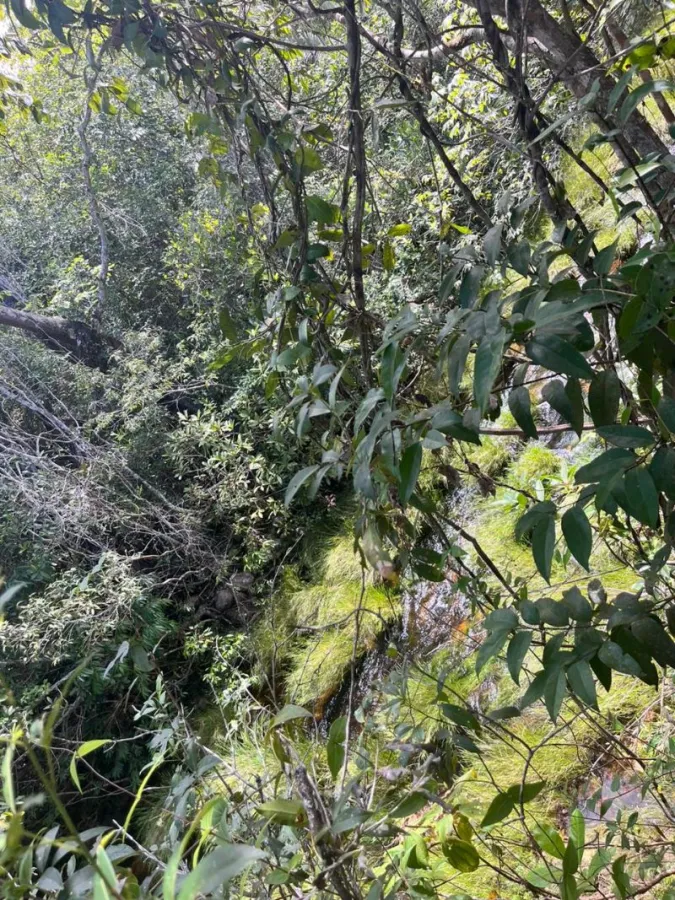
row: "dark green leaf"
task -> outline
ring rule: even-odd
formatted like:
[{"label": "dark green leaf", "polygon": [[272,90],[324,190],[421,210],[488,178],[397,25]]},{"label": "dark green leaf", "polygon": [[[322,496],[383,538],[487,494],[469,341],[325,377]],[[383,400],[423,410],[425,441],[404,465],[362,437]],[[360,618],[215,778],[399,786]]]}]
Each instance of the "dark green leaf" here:
[{"label": "dark green leaf", "polygon": [[582,623],[587,623],[591,621],[593,611],[590,603],[587,598],[583,596],[577,587],[572,587],[564,592],[562,602],[568,610],[571,617],[575,620]]},{"label": "dark green leaf", "polygon": [[541,521],[555,516],[556,510],[555,504],[550,501],[545,501],[535,504],[520,518],[516,524],[515,531],[516,540],[520,540],[524,537],[531,533],[535,526]]},{"label": "dark green leaf", "polygon": [[526,346],[526,352],[533,362],[557,373],[584,379],[589,379],[593,377],[593,372],[586,360],[570,343],[556,335],[539,335]]},{"label": "dark green leaf", "polygon": [[481,827],[485,828],[495,824],[506,818],[514,810],[514,799],[507,793],[499,793],[492,800],[484,817],[481,822]]},{"label": "dark green leaf", "polygon": [[567,673],[567,678],[569,687],[580,700],[590,707],[597,708],[597,697],[594,678],[590,664],[585,660],[581,660],[568,668]]},{"label": "dark green leaf", "polygon": [[481,862],[478,853],[471,843],[457,839],[451,838],[444,841],[441,846],[442,852],[447,860],[454,868],[463,873],[470,873],[476,870]]},{"label": "dark green leaf", "polygon": [[298,491],[314,474],[319,469],[319,465],[313,465],[304,468],[294,475],[287,487],[285,495],[285,505],[289,506]]},{"label": "dark green leaf", "polygon": [[528,803],[535,799],[546,786],[545,781],[527,783],[523,785],[519,783],[511,786],[507,792],[515,804],[519,804],[521,800],[521,792],[522,794],[522,803]]},{"label": "dark green leaf", "polygon": [[345,755],[345,745],[347,726],[347,719],[344,715],[334,720],[329,730],[327,745],[326,749],[328,766],[334,779],[337,777],[343,766]]},{"label": "dark green leaf", "polygon": [[659,621],[649,616],[644,616],[632,622],[630,626],[632,633],[644,646],[647,651],[660,665],[665,666],[675,667],[675,643],[665,630]]},{"label": "dark green leaf", "polygon": [[566,693],[567,688],[565,674],[564,670],[556,667],[549,675],[547,679],[544,691],[544,701],[551,720],[556,723],[562,703]]},{"label": "dark green leaf", "polygon": [[420,811],[429,802],[424,794],[417,792],[413,792],[399,802],[395,808],[391,811],[390,816],[393,818],[406,818]]},{"label": "dark green leaf", "polygon": [[603,453],[591,462],[579,469],[575,476],[576,483],[581,484],[597,482],[608,476],[614,475],[628,468],[636,463],[636,455],[624,449],[612,448]]},{"label": "dark green leaf", "polygon": [[312,713],[308,710],[302,707],[292,704],[288,704],[274,717],[269,728],[274,728],[293,720],[308,718],[313,718]]},{"label": "dark green leaf", "polygon": [[490,228],[485,235],[483,243],[483,247],[488,264],[490,267],[494,266],[499,256],[501,245],[501,238],[503,226],[500,222]]},{"label": "dark green leaf", "polygon": [[189,900],[200,895],[204,896],[215,892],[219,887],[242,873],[251,865],[260,860],[266,858],[266,853],[256,847],[238,844],[225,844],[217,847],[201,859],[197,866],[182,880],[177,900]]},{"label": "dark green leaf", "polygon": [[459,304],[462,309],[467,309],[474,306],[485,270],[483,266],[474,266],[465,274],[462,280],[459,292]]},{"label": "dark green leaf", "polygon": [[[257,813],[270,821],[282,825],[299,825],[306,822],[306,811],[301,801],[294,799],[285,799],[277,798],[261,804],[257,807]],[[195,895],[189,894],[188,897],[192,898]]]},{"label": "dark green leaf", "polygon": [[415,488],[421,467],[423,451],[421,443],[418,442],[407,447],[402,457],[400,466],[399,496],[403,506],[406,506]]},{"label": "dark green leaf", "polygon": [[555,522],[553,517],[549,516],[539,521],[535,526],[532,532],[532,550],[535,563],[539,572],[546,581],[550,583],[551,568],[555,544]]},{"label": "dark green leaf", "polygon": [[448,367],[448,381],[451,394],[458,395],[461,382],[464,372],[471,342],[470,336],[466,333],[459,336],[453,345],[448,356],[447,369]]},{"label": "dark green leaf", "polygon": [[525,657],[531,644],[532,636],[532,632],[528,631],[519,631],[514,635],[509,644],[507,651],[507,664],[511,677],[516,684],[519,684],[520,672]]},{"label": "dark green leaf", "polygon": [[509,409],[516,422],[526,436],[530,438],[536,439],[538,435],[531,411],[531,400],[529,391],[526,387],[521,386],[514,389],[509,393],[508,400]]},{"label": "dark green leaf", "polygon": [[479,730],[479,723],[475,716],[468,710],[454,704],[446,703],[442,703],[441,708],[443,715],[455,724],[475,730]]},{"label": "dark green leaf", "polygon": [[535,840],[542,851],[560,860],[564,859],[565,849],[565,845],[561,836],[553,827],[547,824],[536,824],[532,829],[532,833]]},{"label": "dark green leaf", "polygon": [[624,477],[627,513],[639,521],[651,527],[656,527],[659,519],[658,493],[650,474],[646,467],[643,466],[629,470]]},{"label": "dark green leaf", "polygon": [[523,710],[541,698],[544,692],[548,676],[547,672],[543,670],[537,674],[528,687],[525,693],[518,703],[520,709]]},{"label": "dark green leaf", "polygon": [[659,447],[651,461],[649,468],[650,473],[658,491],[664,492],[670,500],[675,500],[675,450],[671,447]]},{"label": "dark green leaf", "polygon": [[569,618],[568,609],[562,601],[556,601],[548,597],[542,597],[536,601],[536,605],[541,622],[552,626],[563,627],[569,625]]},{"label": "dark green leaf", "polygon": [[308,223],[314,221],[321,225],[327,225],[336,222],[339,215],[339,211],[337,207],[327,202],[321,197],[314,195],[308,195],[306,199]]},{"label": "dark green leaf", "polygon": [[669,431],[675,434],[675,399],[668,397],[663,397],[660,401],[657,407],[657,411],[659,416]]},{"label": "dark green leaf", "polygon": [[502,362],[502,354],[504,346],[504,335],[500,334],[484,338],[479,346],[475,356],[474,371],[474,395],[477,407],[483,415],[487,407],[492,387],[495,379],[500,370]]},{"label": "dark green leaf", "polygon": [[629,449],[649,446],[655,442],[655,437],[651,432],[641,426],[627,425],[610,425],[606,426],[601,426],[597,428],[598,435],[610,443],[618,447],[625,449]]},{"label": "dark green leaf", "polygon": [[611,425],[615,422],[619,407],[621,387],[619,379],[613,369],[606,369],[597,373],[593,378],[589,388],[588,401],[591,417],[595,426],[606,426]]},{"label": "dark green leaf", "polygon": [[592,530],[586,514],[579,506],[575,505],[564,513],[561,522],[562,532],[568,547],[573,556],[580,565],[588,571],[590,555],[592,548]]},{"label": "dark green leaf", "polygon": [[672,92],[675,86],[671,81],[660,79],[655,80],[650,80],[640,85],[628,94],[621,106],[618,117],[620,122],[625,123],[630,116],[641,102],[651,93],[662,92]]},{"label": "dark green leaf", "polygon": [[483,642],[480,647],[476,656],[476,671],[478,674],[488,661],[500,652],[508,637],[510,632],[506,629],[500,629],[492,632]]}]

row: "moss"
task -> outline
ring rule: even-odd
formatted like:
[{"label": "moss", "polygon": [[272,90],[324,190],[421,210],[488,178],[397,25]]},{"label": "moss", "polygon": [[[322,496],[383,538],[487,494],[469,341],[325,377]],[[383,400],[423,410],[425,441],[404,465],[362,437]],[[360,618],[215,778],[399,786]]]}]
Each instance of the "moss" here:
[{"label": "moss", "polygon": [[492,476],[497,476],[506,468],[512,456],[512,450],[508,442],[500,438],[492,438],[488,436],[482,436],[480,446],[472,446],[466,453],[467,457],[478,466],[482,473]]},{"label": "moss", "polygon": [[553,451],[539,443],[533,441],[528,443],[510,468],[507,481],[515,486],[532,492],[534,484],[547,476],[556,475],[560,472],[560,459]]}]

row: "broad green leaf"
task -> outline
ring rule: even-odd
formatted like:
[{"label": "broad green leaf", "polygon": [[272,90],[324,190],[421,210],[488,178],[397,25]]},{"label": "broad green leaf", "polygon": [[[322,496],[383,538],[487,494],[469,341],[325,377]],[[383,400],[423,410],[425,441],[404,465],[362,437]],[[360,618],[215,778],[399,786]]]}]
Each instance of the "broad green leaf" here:
[{"label": "broad green leaf", "polygon": [[306,197],[307,217],[309,222],[317,222],[318,225],[327,225],[335,223],[339,215],[339,209],[335,206],[327,202],[321,197],[314,195],[309,195]]},{"label": "broad green leaf", "polygon": [[600,276],[607,276],[609,273],[616,254],[617,243],[616,241],[597,253],[593,259],[593,268],[596,274]]},{"label": "broad green leaf", "polygon": [[675,399],[668,397],[663,397],[660,401],[657,407],[657,411],[659,416],[667,428],[671,433],[675,434]]},{"label": "broad green leaf", "polygon": [[555,547],[555,522],[552,515],[542,519],[534,526],[531,537],[533,558],[539,572],[546,581],[550,583],[551,570],[553,555]]},{"label": "broad green leaf", "polygon": [[494,631],[487,637],[483,641],[476,655],[475,667],[478,674],[488,661],[499,653],[508,638],[510,631],[506,629],[500,629]]},{"label": "broad green leaf", "polygon": [[450,390],[453,395],[458,395],[461,382],[465,369],[471,343],[471,339],[469,335],[465,333],[460,335],[454,343],[448,355],[447,367],[448,371],[448,381]]},{"label": "broad green leaf", "polygon": [[675,83],[664,79],[657,79],[648,81],[640,85],[628,94],[621,106],[618,118],[621,123],[625,123],[638,106],[649,94],[659,92],[672,92],[675,88]]},{"label": "broad green leaf", "polygon": [[390,815],[393,818],[406,818],[419,812],[423,807],[427,805],[429,801],[424,794],[417,792],[413,792],[401,800],[391,812]]},{"label": "broad green leaf", "polygon": [[543,670],[537,673],[537,674],[529,685],[524,695],[518,702],[518,708],[522,711],[542,697],[546,684],[548,676],[547,672]]},{"label": "broad green leaf", "polygon": [[371,413],[375,408],[385,397],[384,391],[380,388],[371,388],[359,406],[355,417],[354,426],[354,434],[358,433],[361,427]]},{"label": "broad green leaf", "polygon": [[454,868],[463,873],[470,873],[476,870],[480,863],[480,858],[476,850],[471,843],[457,839],[449,838],[444,841],[441,845],[442,852],[449,863]]},{"label": "broad green leaf", "polygon": [[478,409],[482,415],[485,411],[489,401],[490,393],[496,377],[501,368],[504,345],[504,334],[500,334],[483,338],[476,352],[474,366],[474,396]]},{"label": "broad green leaf", "polygon": [[561,860],[564,858],[565,850],[565,845],[561,836],[558,831],[548,824],[535,824],[532,829],[533,836],[539,847],[543,852]]},{"label": "broad green leaf", "polygon": [[536,525],[542,520],[549,518],[554,517],[556,513],[556,505],[550,501],[543,501],[533,505],[516,523],[515,532],[516,540],[520,540],[531,533]]},{"label": "broad green leaf", "polygon": [[573,812],[570,818],[570,822],[568,830],[569,839],[579,851],[582,851],[585,845],[585,821],[581,810],[577,808]]},{"label": "broad green leaf", "polygon": [[407,447],[402,456],[400,466],[399,496],[402,506],[406,506],[415,488],[417,482],[421,467],[423,452],[421,443],[418,442]]},{"label": "broad green leaf", "polygon": [[592,530],[586,514],[579,506],[574,505],[563,514],[561,522],[562,532],[568,547],[573,556],[580,565],[588,571],[590,555],[592,548]]},{"label": "broad green leaf", "polygon": [[501,240],[503,225],[499,223],[490,228],[485,235],[483,243],[483,247],[488,265],[492,268],[498,259],[501,247]]},{"label": "broad green leaf", "polygon": [[659,519],[658,493],[647,467],[641,466],[627,471],[624,477],[624,481],[627,511],[630,515],[639,521],[653,528],[657,526]]},{"label": "broad green leaf", "polygon": [[394,248],[390,241],[386,240],[383,244],[382,249],[382,263],[385,271],[391,271],[395,268],[396,258]]},{"label": "broad green leaf", "polygon": [[300,488],[318,471],[320,465],[316,464],[304,468],[295,474],[289,483],[286,490],[284,503],[288,507]]},{"label": "broad green leaf", "polygon": [[569,615],[568,610],[564,602],[555,600],[548,597],[542,597],[537,600],[535,604],[537,608],[541,622],[556,627],[563,627],[569,624]]},{"label": "broad green leaf", "polygon": [[636,463],[637,459],[634,453],[624,449],[614,448],[606,451],[589,463],[576,471],[575,480],[577,484],[586,484],[600,481],[606,477],[614,475],[628,468]]},{"label": "broad green leaf", "polygon": [[563,384],[561,380],[555,379],[546,384],[542,391],[542,397],[554,410],[580,434],[583,426],[583,407],[578,379],[568,379],[567,385]]},{"label": "broad green leaf", "polygon": [[11,9],[14,15],[21,25],[29,29],[34,30],[40,29],[44,27],[43,23],[33,15],[26,5],[25,0],[11,0]]},{"label": "broad green leaf", "polygon": [[476,717],[468,710],[454,704],[448,703],[441,703],[441,710],[444,716],[457,725],[475,730],[479,730],[479,723]]},{"label": "broad green leaf", "polygon": [[597,696],[593,674],[591,667],[585,659],[571,665],[567,670],[567,678],[569,687],[580,700],[588,706],[593,708],[597,708]]},{"label": "broad green leaf", "polygon": [[302,146],[295,151],[295,161],[303,174],[310,174],[321,169],[323,165],[322,161],[317,151],[310,147]]},{"label": "broad green leaf", "polygon": [[633,634],[644,646],[651,656],[662,666],[675,667],[675,643],[665,630],[659,621],[649,616],[643,616],[632,622],[630,627]]},{"label": "broad green leaf", "polygon": [[334,720],[329,730],[327,745],[326,749],[328,765],[334,779],[336,778],[341,770],[345,759],[345,745],[347,726],[347,719],[344,715]]},{"label": "broad green leaf", "polygon": [[515,683],[519,685],[520,672],[525,657],[529,649],[532,638],[532,632],[524,630],[516,633],[511,640],[507,652],[507,664],[510,675]]},{"label": "broad green leaf", "polygon": [[503,793],[499,792],[493,799],[490,804],[486,813],[481,822],[481,827],[485,828],[495,824],[501,821],[511,814],[514,808],[514,801],[512,797],[509,793]]},{"label": "broad green leaf", "polygon": [[186,877],[181,884],[177,900],[194,900],[196,896],[206,895],[215,891],[224,884],[241,874],[250,866],[266,858],[266,852],[254,846],[238,844],[225,844],[217,847],[201,859],[197,866]]},{"label": "broad green leaf", "polygon": [[485,270],[483,266],[474,266],[465,274],[462,280],[458,296],[459,304],[462,309],[469,309],[474,306]]},{"label": "broad green leaf", "polygon": [[296,705],[288,704],[274,717],[269,728],[275,728],[290,721],[308,718],[313,718],[312,713],[303,707]]},{"label": "broad green leaf", "polygon": [[590,384],[588,395],[588,401],[591,417],[595,426],[606,426],[611,425],[615,422],[619,407],[621,387],[618,377],[613,369],[605,369],[595,374]]},{"label": "broad green leaf", "polygon": [[521,386],[514,389],[509,393],[508,400],[509,409],[514,418],[526,437],[535,439],[538,437],[536,428],[531,411],[531,400],[529,391],[525,386]]},{"label": "broad green leaf", "polygon": [[425,869],[429,868],[429,855],[426,843],[421,835],[414,835],[414,843],[407,858],[407,864],[410,868],[419,869]]},{"label": "broad green leaf", "polygon": [[564,670],[560,668],[555,668],[548,676],[544,690],[544,701],[551,720],[555,723],[556,722],[567,690],[565,674]]},{"label": "broad green leaf", "polygon": [[[671,447],[662,446],[657,450],[652,459],[649,466],[649,470],[657,490],[663,492],[671,500],[675,500],[675,450]],[[0,597],[0,609],[3,600]]]},{"label": "broad green leaf", "polygon": [[581,591],[575,586],[563,592],[563,597],[562,602],[574,620],[581,623],[588,623],[592,620],[593,611],[592,607],[588,599],[582,595]]},{"label": "broad green leaf", "polygon": [[296,799],[287,799],[277,798],[261,804],[257,807],[258,814],[270,821],[277,824],[294,826],[304,824],[307,820],[306,812],[302,802]]},{"label": "broad green leaf", "polygon": [[411,233],[412,227],[409,223],[400,223],[390,227],[387,232],[387,235],[391,237],[396,237],[405,236]]},{"label": "broad green leaf", "polygon": [[651,432],[641,426],[627,425],[609,425],[597,427],[597,432],[600,437],[619,448],[630,449],[649,446],[655,442],[655,437]]},{"label": "broad green leaf", "polygon": [[533,362],[556,373],[584,379],[589,379],[593,377],[593,372],[585,358],[567,341],[555,335],[537,335],[534,340],[526,345],[526,352]]},{"label": "broad green leaf", "polygon": [[382,355],[382,359],[379,376],[380,382],[385,398],[391,402],[397,389],[399,381],[405,368],[407,358],[406,354],[399,346],[397,342],[390,342],[386,346]]},{"label": "broad green leaf", "polygon": [[511,786],[507,792],[515,804],[520,804],[522,794],[522,803],[528,803],[535,799],[546,786],[546,781],[541,781],[537,782],[532,782],[523,784],[519,783]]},{"label": "broad green leaf", "polygon": [[84,757],[111,742],[109,739],[96,739],[87,741],[80,745],[73,755],[70,763],[69,770],[71,778],[80,793],[82,793],[82,790],[77,771],[77,760]]},{"label": "broad green leaf", "polygon": [[219,318],[220,330],[227,339],[233,342],[237,340],[237,331],[236,326],[229,311],[224,307],[220,309]]}]

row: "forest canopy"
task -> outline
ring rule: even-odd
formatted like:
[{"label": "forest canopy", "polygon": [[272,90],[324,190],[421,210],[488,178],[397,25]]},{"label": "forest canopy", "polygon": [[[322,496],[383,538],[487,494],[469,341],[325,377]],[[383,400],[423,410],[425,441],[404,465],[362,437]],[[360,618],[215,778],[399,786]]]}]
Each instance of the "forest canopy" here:
[{"label": "forest canopy", "polygon": [[211,0],[5,0],[0,21],[0,897],[193,900],[210,897],[482,900],[675,898],[675,441],[675,36],[672,7],[652,0],[351,0],[223,2]]}]

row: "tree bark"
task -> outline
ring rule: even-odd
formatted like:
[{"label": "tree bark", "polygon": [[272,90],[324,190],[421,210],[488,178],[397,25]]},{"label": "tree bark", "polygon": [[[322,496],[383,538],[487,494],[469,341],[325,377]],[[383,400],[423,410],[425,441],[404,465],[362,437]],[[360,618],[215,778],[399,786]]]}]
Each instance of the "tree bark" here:
[{"label": "tree bark", "polygon": [[19,329],[38,338],[45,346],[91,368],[97,368],[104,372],[108,369],[112,352],[123,345],[114,338],[102,334],[83,322],[68,320],[59,316],[48,316],[16,309],[6,306],[0,306],[0,325]]}]

